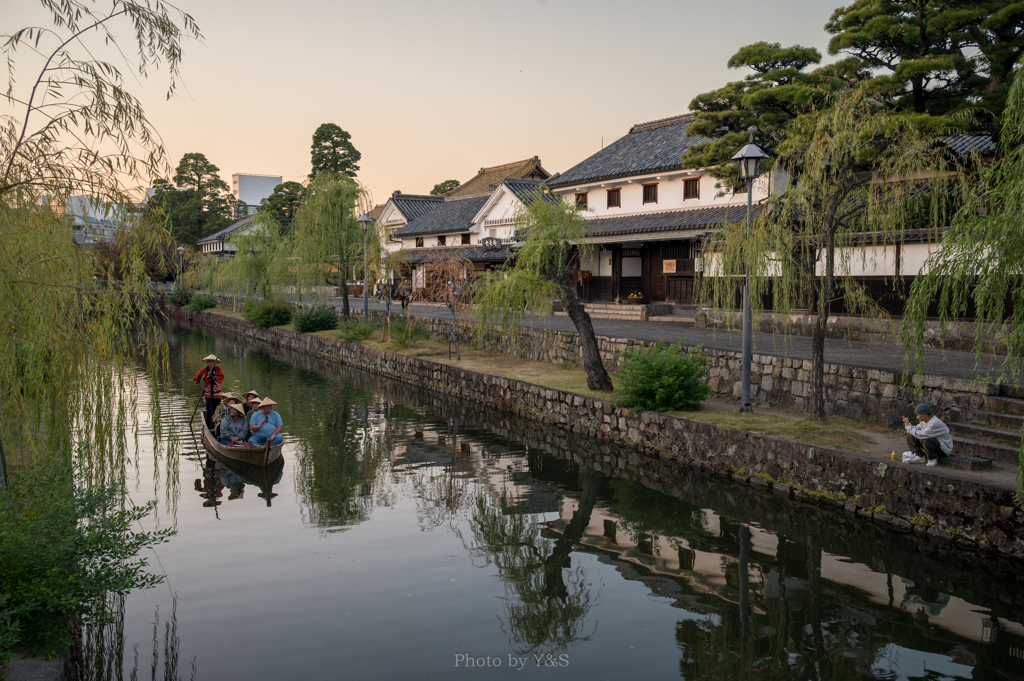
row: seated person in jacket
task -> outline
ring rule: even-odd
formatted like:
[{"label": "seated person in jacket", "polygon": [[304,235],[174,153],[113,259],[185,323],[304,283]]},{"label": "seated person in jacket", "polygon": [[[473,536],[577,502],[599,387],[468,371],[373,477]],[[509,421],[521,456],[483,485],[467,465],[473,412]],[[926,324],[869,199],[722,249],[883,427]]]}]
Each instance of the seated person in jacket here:
[{"label": "seated person in jacket", "polygon": [[928,466],[937,466],[939,458],[951,454],[953,447],[953,440],[948,427],[937,417],[933,415],[930,405],[922,403],[915,408],[915,415],[917,422],[912,424],[908,417],[903,417],[908,443],[916,457],[910,463],[922,463],[926,461]]},{"label": "seated person in jacket", "polygon": [[236,444],[244,442],[249,438],[249,424],[243,412],[243,406],[239,401],[232,399],[227,405],[228,414],[222,417],[220,424],[220,435],[219,440],[221,444],[226,445]]},{"label": "seated person in jacket", "polygon": [[279,414],[271,408],[278,403],[268,397],[262,400],[250,416],[249,425],[251,434],[250,441],[254,446],[262,446],[269,440],[271,445],[280,445],[284,437],[280,434],[283,429],[283,422]]},{"label": "seated person in jacket", "polygon": [[253,390],[243,393],[245,414],[249,415],[253,409],[252,404],[254,401],[258,403],[261,399],[261,398],[257,392]]}]

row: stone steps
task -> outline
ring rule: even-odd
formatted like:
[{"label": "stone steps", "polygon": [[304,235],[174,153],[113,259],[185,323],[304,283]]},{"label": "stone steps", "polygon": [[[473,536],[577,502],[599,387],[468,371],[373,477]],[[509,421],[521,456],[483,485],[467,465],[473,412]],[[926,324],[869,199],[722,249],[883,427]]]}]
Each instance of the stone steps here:
[{"label": "stone steps", "polygon": [[1019,447],[954,436],[954,454],[976,457],[1013,465],[1019,465]]},{"label": "stone steps", "polygon": [[960,435],[965,435],[974,438],[978,438],[991,442],[1019,447],[1021,440],[1020,431],[1006,430],[988,427],[975,424],[958,422],[950,422],[948,425],[955,438]]},{"label": "stone steps", "polygon": [[951,410],[950,415],[952,421],[980,426],[1010,429],[1019,433],[1024,426],[1024,416],[984,410]]},{"label": "stone steps", "polygon": [[[1003,395],[994,396],[990,395],[984,397],[984,405],[986,410],[994,412],[1019,416],[1024,416],[1024,399]],[[1011,392],[1014,390],[1006,386],[1001,386],[1001,392]]]},{"label": "stone steps", "polygon": [[965,455],[954,452],[943,460],[946,466],[962,470],[981,470],[991,468],[994,462],[990,459]]}]

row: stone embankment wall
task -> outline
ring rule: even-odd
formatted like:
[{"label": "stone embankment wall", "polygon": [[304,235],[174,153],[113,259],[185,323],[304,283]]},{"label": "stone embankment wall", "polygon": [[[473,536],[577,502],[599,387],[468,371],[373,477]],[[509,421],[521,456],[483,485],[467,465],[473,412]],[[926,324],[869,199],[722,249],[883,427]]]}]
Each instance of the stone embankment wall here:
[{"label": "stone embankment wall", "polygon": [[631,412],[603,400],[473,371],[424,359],[370,348],[321,336],[279,329],[262,329],[232,317],[167,307],[168,316],[190,320],[210,330],[224,332],[415,384],[433,391],[476,402],[602,442],[615,443],[632,448],[636,452],[615,462],[620,467],[646,456],[748,484],[780,496],[830,506],[901,532],[913,532],[939,543],[954,543],[965,548],[978,548],[1024,559],[1024,512],[1014,507],[1013,489],[989,485],[950,471],[904,466],[865,455],[793,442],[655,412]]},{"label": "stone embankment wall", "polygon": [[[951,409],[982,409],[987,395],[999,395],[999,385],[981,385],[966,380],[937,376],[914,376],[837,364],[825,364],[826,408],[829,414],[894,427],[900,425],[902,415],[911,415],[913,403],[929,402],[940,416]],[[753,354],[751,368],[752,399],[758,404],[766,404],[804,411],[808,406],[810,361],[767,355]],[[480,337],[484,349],[536,361],[543,361],[582,369],[582,348],[577,334],[540,329],[522,328],[515,336],[490,330]],[[717,396],[739,399],[741,392],[741,353],[702,348],[710,365],[709,386]],[[606,368],[615,373],[626,349],[650,344],[635,339],[599,337],[598,343]],[[453,326],[450,319],[424,317],[419,320],[434,338],[447,338]],[[464,345],[474,341],[474,332],[468,325],[458,324],[459,340]],[[371,311],[371,318],[385,315]]]}]

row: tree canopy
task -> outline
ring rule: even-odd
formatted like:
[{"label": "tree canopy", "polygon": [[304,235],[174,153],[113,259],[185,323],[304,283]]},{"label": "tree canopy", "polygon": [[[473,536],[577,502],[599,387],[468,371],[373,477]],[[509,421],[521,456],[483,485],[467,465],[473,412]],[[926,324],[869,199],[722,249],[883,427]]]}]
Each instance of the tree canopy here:
[{"label": "tree canopy", "polygon": [[359,170],[358,162],[361,158],[361,154],[354,146],[351,141],[351,135],[334,123],[324,123],[317,128],[313,135],[311,149],[311,163],[312,169],[308,179],[313,180],[321,171],[328,171],[354,178]]},{"label": "tree canopy", "polygon": [[179,243],[193,244],[198,240],[226,227],[234,218],[234,201],[227,184],[219,175],[219,168],[208,160],[203,153],[188,153],[183,156],[176,169],[173,183],[161,178],[153,180],[152,185],[156,192],[148,201],[145,212],[151,219],[163,220]]},{"label": "tree canopy", "polygon": [[859,0],[836,9],[825,28],[830,35],[829,54],[846,54],[872,73],[861,86],[892,111],[913,113],[916,124],[936,127],[948,124],[948,115],[966,107],[979,107],[990,114],[976,118],[986,129],[997,133],[999,117],[1005,104],[1014,69],[1024,47],[1024,6],[1017,0]]},{"label": "tree canopy", "polygon": [[303,202],[305,194],[305,187],[298,182],[288,181],[276,186],[272,194],[261,201],[260,211],[269,212],[277,221],[285,231],[289,230],[299,207]]},{"label": "tree canopy", "polygon": [[453,179],[449,179],[435,185],[430,192],[430,195],[441,195],[446,194],[456,189],[460,186],[460,181]]}]

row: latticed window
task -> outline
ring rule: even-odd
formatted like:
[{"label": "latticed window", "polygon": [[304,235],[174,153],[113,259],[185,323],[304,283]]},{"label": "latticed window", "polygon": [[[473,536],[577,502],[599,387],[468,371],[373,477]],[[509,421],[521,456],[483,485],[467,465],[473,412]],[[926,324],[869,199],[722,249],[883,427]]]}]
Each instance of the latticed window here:
[{"label": "latticed window", "polygon": [[588,204],[587,200],[588,194],[585,192],[575,194],[575,203],[578,208],[587,208]]},{"label": "latticed window", "polygon": [[440,246],[445,246],[446,244],[446,235],[442,235],[437,237],[437,244],[440,248]]},{"label": "latticed window", "polygon": [[610,208],[616,207],[620,207],[621,203],[620,194],[620,189],[611,189],[607,191],[607,207]]},{"label": "latticed window", "polygon": [[424,247],[424,238],[422,237],[419,237],[415,238],[415,246],[416,248],[420,248]]},{"label": "latticed window", "polygon": [[643,185],[643,203],[658,203],[658,184],[649,184],[647,185]]},{"label": "latticed window", "polygon": [[469,234],[462,234],[461,237],[461,245],[470,245],[470,241],[471,235]]}]

